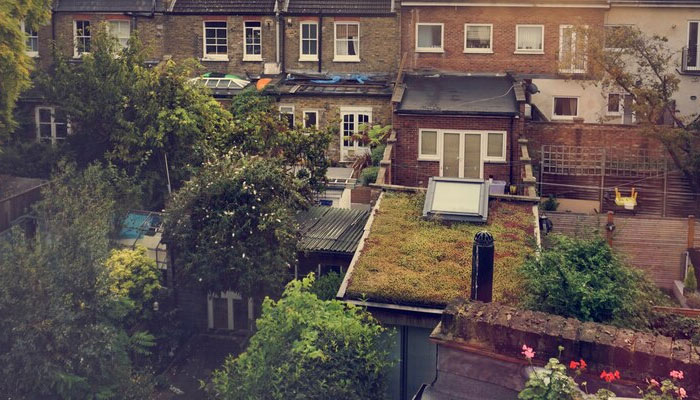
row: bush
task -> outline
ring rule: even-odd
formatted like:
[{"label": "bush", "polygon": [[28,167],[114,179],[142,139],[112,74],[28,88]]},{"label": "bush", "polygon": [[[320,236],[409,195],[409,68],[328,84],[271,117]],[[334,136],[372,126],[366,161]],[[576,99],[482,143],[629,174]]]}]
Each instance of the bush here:
[{"label": "bush", "polygon": [[334,300],[339,288],[342,283],[344,276],[335,272],[331,272],[318,278],[313,284],[310,289],[312,293],[316,294],[319,299],[326,300]]},{"label": "bush", "polygon": [[662,313],[654,313],[650,326],[654,332],[660,335],[671,337],[675,339],[683,339],[690,340],[696,345],[700,345],[700,320],[686,317],[674,314]]},{"label": "bush", "polygon": [[700,309],[700,293],[696,292],[695,292],[686,296],[686,300],[689,307],[692,308]]},{"label": "bush", "polygon": [[684,290],[688,293],[692,293],[696,291],[697,289],[697,281],[694,268],[693,265],[689,265],[688,269],[687,270],[685,279],[684,284]]},{"label": "bush", "polygon": [[62,143],[56,146],[46,143],[40,143],[32,141],[28,143],[18,143],[3,147],[0,153],[0,170],[2,173],[25,177],[30,177],[48,179],[53,171],[57,168],[59,161],[63,158],[72,159],[71,155],[67,151],[67,146]]},{"label": "bush", "polygon": [[662,293],[649,282],[638,272],[626,267],[600,236],[590,239],[580,239],[557,235],[550,235],[551,247],[542,251],[540,258],[529,258],[520,270],[524,276],[525,294],[524,305],[528,308],[586,321],[609,323],[630,328],[647,329],[653,304],[663,298]]},{"label": "bush", "polygon": [[379,172],[379,167],[374,166],[363,169],[361,173],[359,178],[360,182],[363,186],[367,186],[370,184],[375,183]]},{"label": "bush", "polygon": [[371,154],[372,166],[379,166],[380,162],[383,158],[386,145],[382,144],[372,149]]},{"label": "bush", "polygon": [[559,203],[556,199],[556,197],[550,194],[547,200],[543,201],[541,205],[541,209],[545,211],[556,211],[559,205]]}]

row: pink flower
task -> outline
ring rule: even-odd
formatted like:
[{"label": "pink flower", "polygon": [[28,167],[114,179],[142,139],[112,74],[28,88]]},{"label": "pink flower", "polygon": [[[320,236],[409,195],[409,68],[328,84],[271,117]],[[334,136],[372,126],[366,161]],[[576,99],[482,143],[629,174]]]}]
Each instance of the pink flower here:
[{"label": "pink flower", "polygon": [[677,393],[680,399],[683,399],[687,397],[687,394],[685,389],[683,388],[679,388],[677,391]]},{"label": "pink flower", "polygon": [[520,353],[522,354],[529,360],[535,357],[535,353],[532,348],[524,344],[522,348],[523,351]]},{"label": "pink flower", "polygon": [[652,378],[649,382],[651,386],[658,387],[660,386],[659,382],[657,380],[653,379]]},{"label": "pink flower", "polygon": [[683,371],[679,371],[673,370],[670,372],[670,376],[674,379],[680,380],[684,379],[684,376]]}]

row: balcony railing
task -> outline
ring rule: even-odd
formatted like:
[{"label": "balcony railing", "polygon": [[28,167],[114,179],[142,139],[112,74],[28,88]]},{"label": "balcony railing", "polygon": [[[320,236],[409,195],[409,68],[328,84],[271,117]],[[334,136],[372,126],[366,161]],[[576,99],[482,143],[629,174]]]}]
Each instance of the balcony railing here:
[{"label": "balcony railing", "polygon": [[684,72],[700,73],[700,52],[699,46],[695,45],[696,46],[687,46],[683,48],[682,54],[681,67],[681,71]]}]

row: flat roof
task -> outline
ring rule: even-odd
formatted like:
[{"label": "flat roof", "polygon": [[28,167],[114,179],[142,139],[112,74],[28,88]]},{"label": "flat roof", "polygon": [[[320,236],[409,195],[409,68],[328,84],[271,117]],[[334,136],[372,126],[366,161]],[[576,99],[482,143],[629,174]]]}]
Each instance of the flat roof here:
[{"label": "flat roof", "polygon": [[527,255],[533,254],[535,246],[535,218],[532,201],[513,201],[494,199],[489,200],[489,215],[487,224],[477,224],[423,219],[421,213],[425,196],[421,193],[384,192],[367,237],[346,277],[347,285],[344,296],[345,300],[364,300],[375,303],[434,308],[443,308],[451,301],[459,297],[470,297],[472,246],[475,234],[483,230],[490,232],[495,239],[494,302],[515,303],[520,295],[520,282],[515,272]]},{"label": "flat roof", "polygon": [[303,96],[326,95],[353,96],[368,96],[391,97],[393,89],[388,77],[384,75],[344,74],[289,74],[275,86],[269,86],[268,90],[275,91],[281,95],[299,95]]},{"label": "flat roof", "polygon": [[516,97],[516,86],[520,86],[511,77],[502,75],[454,75],[433,74],[429,75],[406,75],[403,83],[405,88],[396,112],[400,114],[464,115],[509,116],[519,115],[519,109]]},{"label": "flat roof", "polygon": [[58,0],[54,2],[54,11],[59,12],[163,12],[165,9],[163,0]]}]

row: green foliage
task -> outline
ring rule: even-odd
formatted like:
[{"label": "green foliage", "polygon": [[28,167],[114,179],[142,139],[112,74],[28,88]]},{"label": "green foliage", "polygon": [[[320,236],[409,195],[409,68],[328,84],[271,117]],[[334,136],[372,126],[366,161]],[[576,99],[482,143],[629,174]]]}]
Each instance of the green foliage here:
[{"label": "green foliage", "polygon": [[142,376],[132,369],[129,353],[136,351],[144,352],[150,343],[147,334],[141,332],[132,337],[120,326],[118,306],[111,297],[105,296],[107,275],[104,265],[109,249],[108,234],[113,231],[119,204],[124,201],[122,189],[116,188],[114,170],[92,165],[80,174],[68,166],[63,169],[42,192],[43,200],[35,206],[40,228],[35,238],[25,237],[17,228],[0,245],[0,323],[0,393],[11,398],[112,399],[146,399],[150,389]]},{"label": "green foliage", "polygon": [[320,300],[331,300],[335,299],[339,288],[342,283],[344,276],[336,272],[330,272],[316,279],[310,289],[311,292],[315,294]]},{"label": "green foliage", "polygon": [[544,369],[531,374],[524,389],[519,392],[518,399],[525,400],[579,400],[583,399],[583,393],[579,390],[578,385],[573,378],[568,375],[566,366],[560,363],[557,358],[550,358]]},{"label": "green foliage", "polygon": [[53,146],[49,143],[41,143],[34,141],[26,142],[19,141],[4,145],[0,154],[0,171],[12,175],[48,179],[53,171],[57,168],[61,159],[66,158],[72,158],[68,153],[66,147],[61,144]]},{"label": "green foliage", "polygon": [[375,183],[379,172],[379,167],[371,166],[373,167],[368,167],[362,170],[360,174],[359,180],[362,185],[367,186],[370,184]]},{"label": "green foliage", "polygon": [[548,199],[541,203],[541,206],[542,210],[547,211],[556,211],[559,205],[559,203],[554,195],[549,195]]},{"label": "green foliage", "polygon": [[698,287],[697,284],[697,280],[693,264],[689,265],[687,270],[686,275],[684,282],[684,290],[688,292],[688,293],[692,293],[696,291]]},{"label": "green foliage", "polygon": [[34,61],[26,52],[26,36],[20,25],[19,21],[24,21],[26,26],[38,31],[39,26],[46,24],[50,19],[51,0],[25,0],[23,1],[0,1],[0,144],[7,138],[6,133],[12,132],[16,125],[13,116],[13,111],[17,100],[22,91],[30,87],[31,83],[30,74],[34,67]]},{"label": "green foliage", "polygon": [[358,132],[355,136],[356,139],[360,140],[364,143],[373,148],[385,143],[386,139],[392,128],[392,126],[390,125],[383,126],[379,125],[375,125],[361,124],[358,128]]},{"label": "green foliage", "polygon": [[228,154],[205,166],[175,194],[167,209],[165,240],[177,252],[179,269],[182,280],[214,292],[231,289],[240,291],[244,296],[281,291],[289,266],[295,262],[297,237],[294,215],[309,204],[309,197],[305,197],[301,192],[307,192],[306,183],[293,177],[280,161],[257,158],[235,159]]},{"label": "green foliage", "polygon": [[662,298],[661,293],[638,272],[626,267],[602,238],[585,239],[571,238],[560,235],[550,235],[551,247],[543,250],[538,258],[532,257],[525,262],[521,269],[525,282],[525,293],[524,304],[527,308],[582,320],[609,323],[629,327],[643,329],[647,328],[654,299]]},{"label": "green foliage", "polygon": [[686,296],[686,300],[689,307],[692,308],[700,309],[700,292],[696,291]]},{"label": "green foliage", "polygon": [[650,322],[650,327],[655,333],[677,339],[683,339],[690,340],[697,345],[700,345],[700,320],[696,319],[668,313],[663,313],[659,312],[654,314]]},{"label": "green foliage", "polygon": [[276,302],[268,298],[264,300],[262,316],[257,322],[258,330],[252,338],[246,351],[237,358],[229,357],[220,370],[213,373],[213,394],[220,399],[270,400],[275,399],[385,399],[386,372],[390,364],[386,331],[365,311],[360,308],[337,301],[322,301],[309,291],[314,277],[308,277],[300,281],[289,282],[282,298]]},{"label": "green foliage", "polygon": [[381,160],[383,159],[384,153],[386,146],[385,144],[381,144],[371,150],[371,154],[372,166],[379,166]]}]

